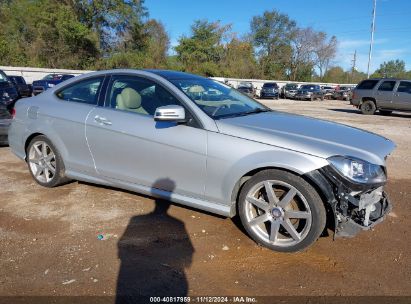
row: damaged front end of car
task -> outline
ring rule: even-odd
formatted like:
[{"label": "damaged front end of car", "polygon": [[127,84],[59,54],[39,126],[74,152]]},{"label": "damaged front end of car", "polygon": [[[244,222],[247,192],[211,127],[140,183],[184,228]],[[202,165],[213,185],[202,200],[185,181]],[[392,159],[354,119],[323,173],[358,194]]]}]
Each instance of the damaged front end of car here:
[{"label": "damaged front end of car", "polygon": [[362,160],[350,157],[337,156],[328,159],[330,164],[318,170],[308,173],[307,176],[319,186],[332,211],[334,219],[334,227],[335,237],[353,237],[361,231],[370,229],[382,221],[392,208],[390,201],[387,194],[383,189],[387,179],[386,167],[372,164]]}]

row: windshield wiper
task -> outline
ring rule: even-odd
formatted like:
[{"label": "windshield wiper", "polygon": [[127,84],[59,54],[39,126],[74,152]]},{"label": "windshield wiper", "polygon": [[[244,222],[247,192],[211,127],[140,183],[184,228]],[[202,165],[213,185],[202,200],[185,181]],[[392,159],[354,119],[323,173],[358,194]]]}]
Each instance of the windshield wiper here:
[{"label": "windshield wiper", "polygon": [[227,114],[216,117],[213,118],[217,119],[224,118],[234,117],[245,116],[247,115],[261,113],[265,112],[269,112],[273,111],[269,109],[265,109],[257,108],[249,111],[236,113]]}]

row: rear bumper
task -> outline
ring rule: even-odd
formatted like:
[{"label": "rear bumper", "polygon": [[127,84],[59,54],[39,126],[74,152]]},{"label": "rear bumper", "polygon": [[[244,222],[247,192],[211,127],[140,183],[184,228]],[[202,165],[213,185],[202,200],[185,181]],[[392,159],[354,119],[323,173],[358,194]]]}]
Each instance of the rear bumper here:
[{"label": "rear bumper", "polygon": [[10,124],[10,122],[8,121],[0,121],[0,145],[8,145],[8,132]]}]

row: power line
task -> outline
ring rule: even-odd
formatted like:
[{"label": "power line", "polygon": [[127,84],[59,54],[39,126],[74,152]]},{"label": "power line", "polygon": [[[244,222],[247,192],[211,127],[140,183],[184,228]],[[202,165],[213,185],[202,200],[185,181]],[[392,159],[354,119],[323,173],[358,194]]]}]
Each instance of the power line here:
[{"label": "power line", "polygon": [[369,78],[370,74],[370,67],[372,54],[372,50],[374,41],[375,23],[376,5],[376,0],[374,0],[373,4],[373,14],[371,28],[371,38],[370,45],[368,62],[367,71],[367,78]]}]

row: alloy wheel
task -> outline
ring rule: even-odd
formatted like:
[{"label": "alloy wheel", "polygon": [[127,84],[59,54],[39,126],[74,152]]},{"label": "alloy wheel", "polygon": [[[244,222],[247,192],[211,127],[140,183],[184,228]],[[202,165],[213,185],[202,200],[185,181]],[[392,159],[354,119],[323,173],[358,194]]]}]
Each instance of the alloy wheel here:
[{"label": "alloy wheel", "polygon": [[304,240],[310,230],[312,221],[312,214],[306,199],[296,188],[285,182],[274,180],[268,180],[256,184],[247,194],[245,208],[245,216],[249,226],[258,236],[262,241],[276,246],[285,247],[294,246]]},{"label": "alloy wheel", "polygon": [[44,183],[49,183],[54,177],[56,173],[56,156],[54,152],[51,148],[46,142],[42,141],[37,141],[32,144],[28,155],[28,159],[29,165],[33,175],[39,182]]}]

